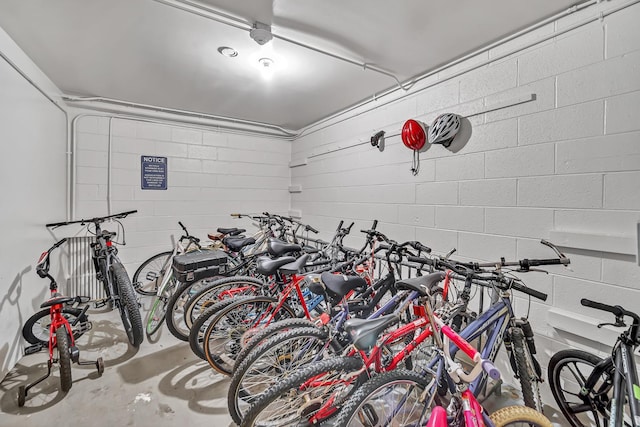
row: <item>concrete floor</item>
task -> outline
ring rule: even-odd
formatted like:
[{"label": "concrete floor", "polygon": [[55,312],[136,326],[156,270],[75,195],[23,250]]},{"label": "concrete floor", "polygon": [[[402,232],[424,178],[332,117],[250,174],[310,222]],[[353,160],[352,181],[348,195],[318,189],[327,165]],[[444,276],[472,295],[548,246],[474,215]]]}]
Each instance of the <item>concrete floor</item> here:
[{"label": "concrete floor", "polygon": [[[117,311],[89,311],[94,328],[77,341],[82,360],[94,360],[100,355],[105,361],[105,372],[99,378],[94,367],[72,365],[73,385],[70,391],[65,395],[59,391],[59,378],[56,366],[49,378],[30,390],[24,407],[17,406],[17,390],[20,385],[29,383],[46,372],[46,353],[42,352],[22,358],[15,367],[0,384],[0,426],[5,427],[57,425],[89,425],[94,427],[133,426],[151,426],[155,427],[174,426],[182,423],[192,426],[235,426],[226,409],[228,378],[213,371],[206,362],[194,356],[187,343],[177,340],[163,327],[156,342],[145,341],[137,352],[129,348]],[[489,408],[497,408],[516,403],[519,393],[511,387],[504,387],[501,398],[491,398],[484,404]],[[549,406],[544,412],[557,426],[561,426],[562,415]]]}]

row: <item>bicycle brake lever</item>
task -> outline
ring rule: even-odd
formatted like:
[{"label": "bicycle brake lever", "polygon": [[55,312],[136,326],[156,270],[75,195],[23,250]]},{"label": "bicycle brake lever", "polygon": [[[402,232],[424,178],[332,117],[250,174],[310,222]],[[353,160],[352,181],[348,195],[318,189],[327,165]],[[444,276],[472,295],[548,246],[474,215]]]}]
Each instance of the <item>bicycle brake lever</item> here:
[{"label": "bicycle brake lever", "polygon": [[597,325],[598,328],[602,328],[604,326],[624,327],[628,326],[623,322],[625,321],[616,321],[616,323],[602,323]]},{"label": "bicycle brake lever", "polygon": [[518,272],[531,272],[533,271],[538,272],[542,272],[546,274],[549,274],[549,272],[545,270],[541,269],[528,267],[528,268],[525,269],[521,268],[515,271]]}]

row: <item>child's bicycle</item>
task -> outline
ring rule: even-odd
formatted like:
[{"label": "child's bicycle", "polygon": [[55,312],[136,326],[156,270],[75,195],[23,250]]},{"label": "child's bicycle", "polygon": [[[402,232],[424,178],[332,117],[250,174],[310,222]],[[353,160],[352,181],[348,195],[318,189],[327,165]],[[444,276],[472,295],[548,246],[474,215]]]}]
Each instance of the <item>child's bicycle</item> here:
[{"label": "child's bicycle", "polygon": [[[20,386],[18,392],[18,403],[20,407],[24,406],[27,394],[30,389],[50,376],[53,364],[58,362],[60,370],[60,376],[61,390],[66,393],[72,387],[71,361],[81,365],[95,365],[99,376],[103,374],[104,368],[103,359],[99,358],[94,362],[79,360],[79,351],[75,344],[73,328],[80,319],[86,317],[87,304],[83,309],[81,314],[70,324],[63,312],[66,303],[78,300],[73,297],[66,297],[57,292],[57,284],[55,280],[49,273],[51,252],[64,243],[67,239],[62,239],[41,255],[36,267],[37,274],[42,278],[49,278],[50,284],[51,298],[42,304],[40,308],[49,308],[50,315],[49,338],[47,343],[41,342],[26,348],[25,355],[33,354],[48,346],[49,354],[48,369],[46,374],[31,384]],[[54,357],[54,349],[57,353],[57,357]]]}]

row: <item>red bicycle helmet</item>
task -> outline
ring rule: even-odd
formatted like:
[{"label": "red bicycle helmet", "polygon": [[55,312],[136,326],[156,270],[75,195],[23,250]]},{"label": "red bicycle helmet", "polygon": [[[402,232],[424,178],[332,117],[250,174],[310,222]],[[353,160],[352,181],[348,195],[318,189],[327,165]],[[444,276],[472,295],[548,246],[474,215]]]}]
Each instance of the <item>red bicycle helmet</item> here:
[{"label": "red bicycle helmet", "polygon": [[421,150],[424,146],[427,141],[427,134],[425,128],[427,127],[422,123],[412,119],[408,119],[404,124],[402,129],[401,136],[403,142],[406,147],[413,150]]}]

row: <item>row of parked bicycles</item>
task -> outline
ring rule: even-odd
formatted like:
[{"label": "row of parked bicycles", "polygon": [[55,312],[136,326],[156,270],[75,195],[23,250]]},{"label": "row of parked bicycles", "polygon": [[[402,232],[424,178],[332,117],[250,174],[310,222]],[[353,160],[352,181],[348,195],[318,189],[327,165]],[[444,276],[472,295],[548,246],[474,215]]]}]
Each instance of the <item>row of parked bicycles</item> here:
[{"label": "row of parked bicycles", "polygon": [[[363,233],[364,245],[356,249],[345,247],[344,240],[354,227],[340,222],[330,242],[324,242],[308,237],[318,230],[291,218],[265,213],[261,215],[231,214],[236,218],[249,218],[258,228],[250,238],[242,228],[219,228],[205,245],[180,222],[183,233],[171,250],[152,256],[139,267],[129,282],[111,243],[112,234],[100,229],[100,223],[113,218],[120,219],[133,212],[76,222],[95,225],[94,260],[98,276],[105,286],[106,303],[119,308],[131,345],[139,345],[145,332],[150,341],[165,323],[173,336],[189,343],[194,353],[218,372],[231,377],[227,402],[232,419],[241,426],[327,425],[340,426],[458,426],[551,425],[544,415],[540,389],[544,377],[536,356],[534,334],[526,317],[516,317],[512,294],[545,300],[548,295],[527,287],[517,274],[538,270],[541,266],[569,264],[569,260],[553,243],[542,241],[555,256],[551,258],[488,262],[453,259],[454,250],[445,255],[435,255],[428,246],[416,241],[398,242],[377,230],[377,221]],[[583,305],[610,312],[616,317],[614,326],[625,326],[625,317],[633,319],[606,359],[574,349],[558,352],[549,363],[548,380],[556,402],[572,426],[640,426],[639,396],[633,350],[639,345],[637,315],[620,307],[582,299]],[[70,354],[69,360],[79,361],[73,339],[88,329],[84,300],[54,296],[39,318],[49,315],[49,374],[54,361],[60,361],[61,379],[65,377],[61,352]],[[510,406],[488,415],[481,402],[493,393],[500,393],[501,375],[493,363],[503,346],[522,391],[523,406]],[[154,298],[143,323],[134,292]],[[42,257],[37,273],[55,283],[48,273],[48,256],[55,246]],[[25,324],[25,339],[36,328]],[[34,346],[47,347],[43,336]],[[29,387],[20,389],[23,402]],[[67,349],[60,335],[68,335]],[[95,364],[101,373],[101,360]]]}]

